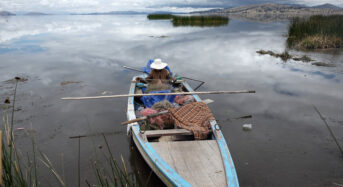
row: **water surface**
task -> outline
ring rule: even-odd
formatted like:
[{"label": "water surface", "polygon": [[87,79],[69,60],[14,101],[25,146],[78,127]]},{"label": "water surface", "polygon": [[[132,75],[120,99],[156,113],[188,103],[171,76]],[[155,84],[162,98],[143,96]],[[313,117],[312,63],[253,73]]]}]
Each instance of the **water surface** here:
[{"label": "water surface", "polygon": [[[119,123],[126,120],[127,99],[112,99],[81,101],[61,101],[60,97],[128,93],[129,83],[136,72],[123,69],[122,65],[141,67],[150,59],[161,58],[168,63],[174,72],[207,82],[198,90],[256,90],[257,94],[223,95],[202,95],[203,99],[209,98],[216,101],[209,106],[220,124],[234,161],[241,186],[334,186],[334,183],[343,183],[342,157],[326,127],[313,108],[314,104],[325,117],[341,144],[343,144],[343,84],[343,50],[333,50],[305,52],[289,51],[296,55],[306,54],[317,61],[333,64],[337,67],[318,67],[307,63],[291,61],[286,62],[268,55],[262,56],[255,52],[260,49],[284,52],[288,22],[258,23],[235,20],[231,20],[227,26],[217,27],[173,27],[169,20],[147,20],[146,15],[107,15],[105,16],[28,16],[0,17],[0,95],[1,103],[13,93],[14,84],[6,81],[16,76],[26,77],[29,80],[18,85],[15,119],[15,128],[25,128],[25,130],[15,130],[15,136],[18,146],[24,153],[31,150],[31,143],[26,133],[33,133],[39,149],[46,153],[60,172],[64,164],[66,182],[70,186],[77,186],[77,159],[78,141],[68,137],[80,135],[89,136],[81,139],[81,183],[85,186],[85,180],[95,181],[91,164],[97,157],[101,157],[106,150],[98,148],[104,145],[103,137],[98,133],[105,133],[115,157],[119,160],[121,154],[131,170],[137,173],[143,184],[149,175],[150,170],[126,134],[126,128]],[[47,179],[43,183],[54,183],[42,166],[39,173]],[[241,126],[247,122],[253,125],[252,131],[243,131]],[[150,186],[162,184],[154,175],[150,181]],[[246,115],[253,115],[251,119],[239,120],[231,119]],[[62,81],[80,81],[80,83],[61,85]],[[192,87],[196,86],[197,82],[191,82]],[[2,113],[5,107],[1,104]]]}]

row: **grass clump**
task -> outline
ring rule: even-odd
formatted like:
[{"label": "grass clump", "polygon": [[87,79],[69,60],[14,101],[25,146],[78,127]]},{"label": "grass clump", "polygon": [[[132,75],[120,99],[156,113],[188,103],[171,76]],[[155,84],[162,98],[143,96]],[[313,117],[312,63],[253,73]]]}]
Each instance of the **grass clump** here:
[{"label": "grass clump", "polygon": [[296,18],[292,19],[288,29],[288,37],[287,41],[288,47],[292,48],[305,49],[314,49],[335,48],[339,48],[343,47],[343,15],[334,15],[326,16],[320,15],[316,15],[309,18]]}]

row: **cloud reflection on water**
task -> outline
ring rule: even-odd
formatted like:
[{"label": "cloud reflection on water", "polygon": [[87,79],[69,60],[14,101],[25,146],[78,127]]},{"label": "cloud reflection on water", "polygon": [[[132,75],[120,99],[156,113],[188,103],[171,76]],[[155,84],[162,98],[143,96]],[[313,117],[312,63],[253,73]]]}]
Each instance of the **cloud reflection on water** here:
[{"label": "cloud reflection on water", "polygon": [[[320,133],[325,134],[320,126],[320,121],[313,118],[312,103],[338,121],[342,121],[342,106],[338,105],[343,99],[342,74],[342,65],[335,68],[318,67],[303,63],[291,61],[286,62],[268,55],[262,56],[255,52],[261,49],[283,52],[285,48],[285,33],[287,29],[287,23],[277,23],[263,24],[231,20],[229,26],[216,28],[173,27],[169,21],[150,21],[140,14],[134,16],[68,16],[14,17],[5,22],[0,33],[0,46],[4,51],[0,53],[1,66],[0,73],[0,82],[7,80],[21,73],[33,78],[20,88],[20,92],[34,91],[35,97],[21,96],[21,103],[24,107],[19,117],[32,114],[37,110],[40,117],[35,118],[33,125],[42,134],[42,139],[56,146],[51,152],[58,150],[73,153],[73,148],[65,138],[88,130],[83,119],[89,118],[101,126],[101,130],[110,129],[121,130],[122,126],[113,126],[113,121],[125,120],[126,100],[78,102],[61,102],[60,97],[75,96],[99,95],[106,90],[115,94],[127,93],[130,79],[138,73],[122,69],[121,65],[136,67],[144,66],[148,60],[159,57],[168,62],[173,71],[188,77],[204,80],[206,84],[199,90],[241,90],[246,89],[257,90],[255,95],[232,95],[204,96],[215,100],[211,107],[217,119],[224,121],[230,116],[246,114],[253,114],[254,131],[245,134],[240,130],[241,124],[231,124],[223,129],[233,151],[241,178],[249,184],[254,184],[244,164],[246,160],[256,165],[251,172],[259,173],[260,178],[266,177],[260,171],[266,169],[276,171],[274,164],[279,166],[286,162],[257,164],[267,160],[278,158],[289,160],[298,171],[311,172],[305,168],[313,168],[287,151],[298,153],[302,145],[292,142],[304,136],[311,138],[312,134],[308,134],[308,129]],[[61,133],[59,139],[48,139],[51,128],[62,123],[68,125]],[[319,152],[326,144],[316,139],[303,144],[305,148]],[[129,152],[125,139],[121,136],[116,136],[119,140],[113,142],[120,152]],[[325,59],[331,57],[339,62],[343,60],[343,54],[339,52],[334,54],[321,54],[314,58]],[[323,163],[319,166],[326,169],[325,177],[331,174],[331,168],[339,166],[337,161],[330,165]],[[60,82],[70,80],[82,81],[83,83],[61,87]],[[331,155],[320,152],[318,156],[332,159]],[[307,158],[310,163],[317,163],[316,158]],[[270,183],[278,184],[280,178],[276,177]],[[287,150],[288,143],[297,149]],[[75,168],[70,166],[70,179]],[[270,152],[270,146],[274,146],[275,152]],[[66,146],[59,147],[60,142],[64,142]],[[270,144],[269,138],[273,138],[274,144]],[[24,47],[34,46],[31,51]],[[286,151],[286,154],[277,154],[277,152]],[[26,109],[25,101],[30,102]],[[322,178],[318,177],[315,182],[319,182]],[[35,48],[45,50],[37,52]],[[1,96],[6,91],[0,90]],[[31,106],[31,101],[38,104]],[[295,174],[286,173],[296,178]],[[47,108],[42,105],[52,106]]]}]

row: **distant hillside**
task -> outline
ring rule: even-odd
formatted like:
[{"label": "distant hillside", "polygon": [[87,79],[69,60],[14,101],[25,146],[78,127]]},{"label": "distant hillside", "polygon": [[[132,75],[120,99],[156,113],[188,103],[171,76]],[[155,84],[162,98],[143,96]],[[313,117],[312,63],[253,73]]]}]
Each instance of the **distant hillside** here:
[{"label": "distant hillside", "polygon": [[24,15],[38,16],[45,15],[49,15],[49,14],[38,12],[29,12]]},{"label": "distant hillside", "polygon": [[312,8],[321,8],[336,9],[343,9],[341,8],[336,6],[328,3],[327,3],[325,4],[324,4],[316,6],[312,6]]},{"label": "distant hillside", "polygon": [[16,15],[12,13],[7,11],[0,11],[0,16],[11,16]]},{"label": "distant hillside", "polygon": [[333,5],[329,4],[325,4],[313,7],[309,7],[302,5],[291,5],[268,3],[264,3],[266,4],[253,5],[237,7],[231,8],[221,9],[199,12],[195,12],[202,14],[209,14],[224,15],[229,16],[233,18],[241,18],[251,20],[272,20],[278,19],[283,20],[288,19],[294,17],[303,17],[313,15],[332,15],[336,14],[343,15],[343,8],[337,7]]}]

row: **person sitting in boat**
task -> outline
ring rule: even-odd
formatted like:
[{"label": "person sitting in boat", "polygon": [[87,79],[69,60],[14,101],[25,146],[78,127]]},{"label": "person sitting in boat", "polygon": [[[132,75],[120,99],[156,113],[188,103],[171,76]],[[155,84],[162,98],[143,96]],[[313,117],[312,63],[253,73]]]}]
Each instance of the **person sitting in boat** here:
[{"label": "person sitting in boat", "polygon": [[162,86],[163,88],[163,84],[168,84],[172,81],[176,81],[174,80],[176,79],[171,77],[169,72],[166,68],[168,64],[161,61],[163,60],[160,59],[155,59],[151,64],[150,66],[151,70],[148,76],[144,79],[143,79],[139,77],[137,79],[138,82],[148,83],[152,85],[155,85],[155,87]]},{"label": "person sitting in boat", "polygon": [[[148,64],[148,70],[149,74],[145,79],[137,77],[136,81],[139,82],[148,83],[147,87],[144,89],[142,89],[143,93],[170,93],[172,89],[172,85],[169,83],[177,80],[174,78],[172,78],[171,74],[167,65],[168,64],[161,61],[163,60],[159,59],[155,59],[154,61],[149,61]],[[154,104],[161,101],[165,100],[165,99],[172,103],[174,102],[175,95],[165,96],[162,95],[158,96],[153,95],[151,96],[145,96],[141,97],[141,99],[144,104],[144,106],[150,108]]]}]

